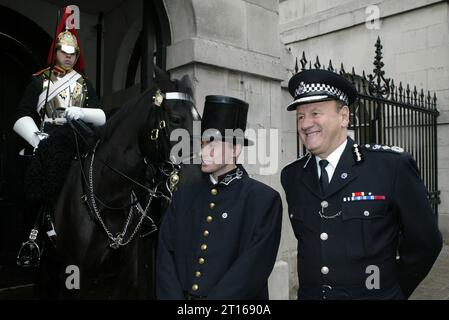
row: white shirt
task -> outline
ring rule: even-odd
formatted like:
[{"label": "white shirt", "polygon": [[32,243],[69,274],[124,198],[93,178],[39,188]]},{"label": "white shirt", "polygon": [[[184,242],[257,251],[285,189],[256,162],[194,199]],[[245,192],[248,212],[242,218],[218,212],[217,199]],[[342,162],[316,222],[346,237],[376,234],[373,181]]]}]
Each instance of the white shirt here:
[{"label": "white shirt", "polygon": [[[333,175],[340,159],[343,152],[347,144],[347,138],[340,146],[329,155],[326,159],[329,163],[326,168],[325,168],[328,174],[329,179],[329,183],[330,183]],[[316,164],[317,162],[318,177],[322,176],[321,175],[321,169],[319,165],[319,160],[324,160],[317,156],[315,156]]]},{"label": "white shirt", "polygon": [[218,182],[214,177],[213,174],[210,174],[209,176],[210,180],[214,186],[215,185],[219,183]]}]

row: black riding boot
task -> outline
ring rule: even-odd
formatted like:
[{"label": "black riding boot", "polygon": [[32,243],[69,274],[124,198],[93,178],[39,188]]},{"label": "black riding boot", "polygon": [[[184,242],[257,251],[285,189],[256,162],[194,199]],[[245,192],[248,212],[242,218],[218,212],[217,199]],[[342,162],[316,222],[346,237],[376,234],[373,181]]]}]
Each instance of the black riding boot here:
[{"label": "black riding boot", "polygon": [[38,267],[40,263],[40,259],[42,252],[40,244],[38,240],[39,230],[41,223],[42,216],[44,215],[44,209],[42,205],[39,210],[29,236],[28,241],[22,243],[18,253],[16,262],[18,266],[25,267]]},{"label": "black riding boot", "polygon": [[39,231],[43,229],[46,233],[50,243],[54,246],[56,245],[56,234],[54,226],[52,220],[49,202],[45,202],[41,207],[36,218],[34,225],[30,233],[28,240],[22,244],[17,257],[17,265],[24,267],[38,267],[40,264],[40,259],[42,254],[43,248],[43,239],[38,240]]}]

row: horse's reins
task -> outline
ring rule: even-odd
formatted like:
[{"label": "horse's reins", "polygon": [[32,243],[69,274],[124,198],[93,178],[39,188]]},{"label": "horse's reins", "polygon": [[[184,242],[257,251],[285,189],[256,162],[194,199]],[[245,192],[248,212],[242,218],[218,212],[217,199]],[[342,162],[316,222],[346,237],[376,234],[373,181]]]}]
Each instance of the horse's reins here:
[{"label": "horse's reins", "polygon": [[[164,133],[165,143],[169,142],[169,123],[167,118],[163,119],[161,105],[165,95],[165,100],[182,100],[191,102],[193,107],[197,114],[199,114],[194,105],[194,101],[188,94],[179,92],[169,92],[164,95],[158,90],[153,98],[153,105],[158,108],[153,109],[156,113],[156,123],[158,124],[158,128],[152,129],[150,133],[150,140],[157,142],[159,140],[161,130]],[[143,189],[150,194],[154,196],[154,191],[111,166],[107,162],[100,158],[98,161],[115,173]],[[95,153],[96,147],[91,148],[83,136],[75,126],[74,126],[71,121],[69,123],[73,130],[79,135],[75,135],[75,140],[78,159],[82,159],[77,137],[80,136],[85,144],[88,146],[89,151],[93,154]],[[111,210],[121,210],[125,208],[125,206],[120,208],[114,208],[107,205],[96,196],[94,197],[105,207]],[[173,166],[175,165],[169,158],[168,153],[165,153],[166,159],[170,160],[166,161]],[[84,171],[81,165],[81,170],[83,174],[84,183],[88,184]],[[193,159],[196,155],[192,155],[186,159]],[[164,195],[157,195],[160,197],[164,197]],[[145,160],[145,165],[150,165],[146,162]],[[132,205],[139,201],[135,201]]]},{"label": "horse's reins", "polygon": [[[88,181],[83,168],[83,164],[81,159],[88,155],[81,155],[78,139],[78,135],[80,137],[88,148],[88,150],[91,154],[95,154],[96,148],[100,140],[97,140],[95,146],[92,148],[81,133],[79,131],[73,124],[70,120],[69,123],[74,133],[75,142],[77,157],[80,163],[80,169],[85,185],[89,185]],[[101,159],[97,160],[112,171],[116,173],[126,179],[138,186],[144,189],[151,194],[151,190],[125,174],[114,168],[109,165],[108,163]],[[112,210],[121,210],[129,206],[128,205],[121,207],[114,208],[109,206],[102,201],[99,197],[94,194],[95,198],[106,208]],[[86,201],[85,196],[82,196],[83,200]],[[133,202],[135,203],[131,203],[132,206],[134,204],[138,201]]]},{"label": "horse's reins", "polygon": [[[153,190],[145,186],[118,170],[114,168],[101,159],[99,161],[112,171],[148,192],[150,198],[146,207],[143,211],[138,207],[138,199],[132,190],[131,199],[135,198],[135,201],[131,201],[129,214],[123,231],[114,237],[105,224],[95,203],[95,199],[100,202],[103,207],[112,210],[124,210],[127,206],[120,208],[113,208],[108,206],[95,195],[93,188],[93,165],[95,152],[100,140],[97,141],[94,147],[90,149],[92,156],[89,172],[89,182],[83,169],[83,164],[77,136],[77,132],[88,146],[84,138],[73,124],[70,124],[75,132],[75,139],[78,158],[80,162],[80,168],[84,182],[90,191],[92,209],[89,204],[88,208],[93,210],[98,220],[111,241],[110,247],[117,250],[120,246],[124,246],[131,242],[140,228],[143,221],[146,216],[151,203],[154,197],[164,198],[168,201],[171,201],[172,194],[179,181],[179,165],[175,165],[169,158],[170,147],[169,132],[169,123],[168,118],[163,117],[162,103],[164,99],[167,100],[182,100],[190,102],[197,113],[193,99],[185,93],[177,92],[169,92],[164,94],[157,90],[153,99],[153,110],[156,114],[155,121],[156,119],[157,128],[152,129],[150,133],[150,140],[156,144],[156,149],[159,149],[160,136],[161,130],[165,139],[162,142],[165,149],[165,162],[172,166],[171,172],[167,174],[162,168],[158,169],[168,178],[165,185],[171,196],[167,197],[161,192],[156,191],[161,184],[157,183]],[[123,242],[124,236],[126,234],[132,214],[134,206],[141,214],[141,218],[135,229],[127,241]],[[82,199],[87,203],[87,195],[83,195]],[[154,220],[150,219],[154,226]]]}]

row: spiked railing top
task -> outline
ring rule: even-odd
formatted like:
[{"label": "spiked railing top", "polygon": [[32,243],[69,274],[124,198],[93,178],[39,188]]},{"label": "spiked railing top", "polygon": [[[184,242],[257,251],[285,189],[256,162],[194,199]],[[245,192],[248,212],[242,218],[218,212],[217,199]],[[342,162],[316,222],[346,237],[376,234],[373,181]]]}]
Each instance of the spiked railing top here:
[{"label": "spiked railing top", "polygon": [[389,84],[390,80],[385,78],[385,71],[383,70],[384,64],[382,60],[383,56],[382,51],[383,46],[381,44],[380,37],[378,37],[375,46],[376,48],[375,52],[376,54],[373,63],[375,67],[373,70],[374,75],[370,75],[368,76],[370,83],[369,90],[372,95],[379,97],[388,98],[390,94],[390,88]]},{"label": "spiked railing top", "polygon": [[[381,43],[380,37],[378,37],[375,46],[375,53],[373,74],[366,75],[364,70],[361,76],[356,73],[353,67],[350,74],[346,72],[342,62],[339,70],[335,67],[330,59],[328,66],[322,65],[317,55],[312,68],[312,61],[307,60],[304,50],[300,61],[301,71],[309,69],[326,69],[333,72],[341,74],[357,86],[360,94],[368,95],[374,97],[386,99],[400,103],[404,103],[427,110],[436,111],[436,94],[431,95],[429,90],[426,95],[422,88],[419,92],[415,86],[412,91],[408,83],[405,90],[401,81],[397,87],[393,80],[385,77],[383,57],[382,51],[383,47]],[[297,74],[300,70],[298,63],[298,58],[296,58],[294,70]]]}]

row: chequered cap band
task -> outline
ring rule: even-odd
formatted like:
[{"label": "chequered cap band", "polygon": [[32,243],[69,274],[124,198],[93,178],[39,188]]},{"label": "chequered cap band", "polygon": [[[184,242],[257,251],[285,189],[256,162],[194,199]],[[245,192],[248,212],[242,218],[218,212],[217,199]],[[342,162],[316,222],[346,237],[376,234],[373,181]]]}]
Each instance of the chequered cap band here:
[{"label": "chequered cap band", "polygon": [[342,91],[334,87],[327,84],[315,83],[307,83],[301,82],[297,89],[295,91],[295,100],[299,99],[303,96],[308,95],[315,92],[321,95],[327,95],[332,96],[344,102],[348,105],[349,101],[348,96]]}]

